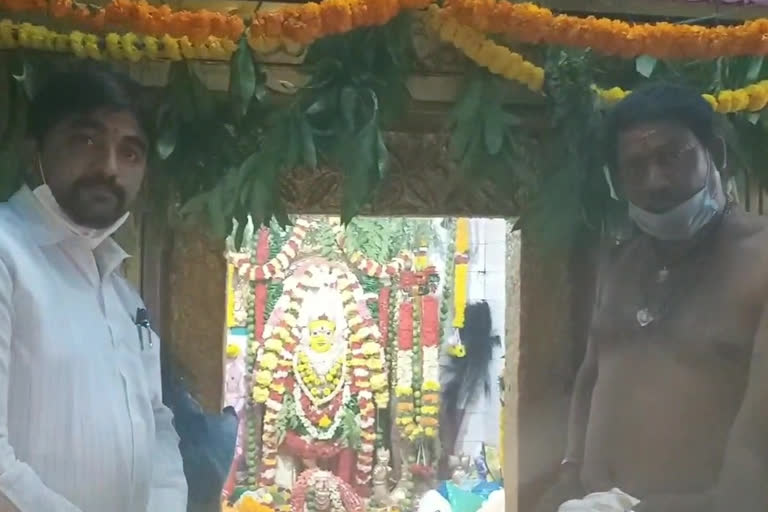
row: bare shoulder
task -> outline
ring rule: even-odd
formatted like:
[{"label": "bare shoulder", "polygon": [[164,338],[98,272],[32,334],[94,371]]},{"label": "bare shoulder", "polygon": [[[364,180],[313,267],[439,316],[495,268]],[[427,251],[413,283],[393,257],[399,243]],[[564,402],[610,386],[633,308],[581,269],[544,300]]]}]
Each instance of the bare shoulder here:
[{"label": "bare shoulder", "polygon": [[741,273],[746,277],[764,293],[765,299],[768,299],[768,216],[755,215],[739,209],[732,212],[727,218],[724,233],[724,248],[730,261],[734,263]]}]

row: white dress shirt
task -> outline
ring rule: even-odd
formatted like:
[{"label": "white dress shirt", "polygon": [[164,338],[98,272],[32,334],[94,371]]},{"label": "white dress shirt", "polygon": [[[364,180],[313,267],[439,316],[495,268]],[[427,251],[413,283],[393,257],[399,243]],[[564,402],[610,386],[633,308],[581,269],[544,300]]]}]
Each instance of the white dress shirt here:
[{"label": "white dress shirt", "polygon": [[26,186],[0,208],[0,496],[21,512],[186,512],[187,488],[171,412],[162,404],[158,336],[143,329],[143,347],[135,321],[137,309],[144,307],[138,295],[119,274],[119,266],[128,255],[109,237],[94,250],[42,206]]}]

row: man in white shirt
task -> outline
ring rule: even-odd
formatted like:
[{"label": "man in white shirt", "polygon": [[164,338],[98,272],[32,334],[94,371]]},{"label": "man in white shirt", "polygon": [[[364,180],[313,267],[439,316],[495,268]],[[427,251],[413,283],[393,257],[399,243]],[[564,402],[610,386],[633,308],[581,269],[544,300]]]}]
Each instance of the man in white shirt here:
[{"label": "man in white shirt", "polygon": [[26,512],[185,512],[188,493],[171,413],[161,402],[159,338],[142,319],[146,314],[141,300],[119,273],[126,254],[110,237],[125,221],[145,175],[150,144],[135,102],[134,85],[118,76],[97,71],[55,73],[34,99],[29,114],[30,155],[25,184],[7,203],[0,205],[0,503],[0,510]]}]

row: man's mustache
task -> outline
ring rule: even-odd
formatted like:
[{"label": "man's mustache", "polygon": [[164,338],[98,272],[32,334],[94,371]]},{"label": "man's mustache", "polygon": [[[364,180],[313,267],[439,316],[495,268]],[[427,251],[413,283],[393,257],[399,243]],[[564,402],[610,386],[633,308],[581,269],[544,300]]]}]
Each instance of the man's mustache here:
[{"label": "man's mustache", "polygon": [[126,194],[124,189],[119,185],[117,183],[115,178],[101,175],[90,175],[79,178],[70,186],[74,195],[78,194],[81,190],[96,187],[101,187],[106,189],[114,195],[120,205],[124,204]]}]

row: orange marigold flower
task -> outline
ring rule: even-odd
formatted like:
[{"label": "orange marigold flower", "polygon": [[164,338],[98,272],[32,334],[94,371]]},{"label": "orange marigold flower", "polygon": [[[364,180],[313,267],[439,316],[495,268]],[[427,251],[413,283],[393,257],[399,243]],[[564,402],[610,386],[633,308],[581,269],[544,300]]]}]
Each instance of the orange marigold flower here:
[{"label": "orange marigold flower", "polygon": [[190,13],[188,20],[187,27],[185,35],[189,37],[190,41],[195,45],[199,45],[205,42],[210,34],[210,18],[211,12],[206,10],[202,10],[194,13]]},{"label": "orange marigold flower", "polygon": [[72,0],[54,0],[51,2],[50,11],[54,17],[59,18],[63,17],[69,14],[71,10],[72,6]]},{"label": "orange marigold flower", "polygon": [[322,26],[322,20],[320,16],[320,4],[313,2],[309,2],[302,5],[299,15],[299,19],[305,26],[309,42],[314,40],[321,36]]},{"label": "orange marigold flower", "polygon": [[283,17],[281,11],[273,11],[262,14],[262,18],[264,22],[264,35],[268,37],[280,37],[282,34],[282,29]]},{"label": "orange marigold flower", "polygon": [[350,5],[344,0],[325,0],[320,6],[321,10],[320,14],[323,26],[327,34],[335,34],[347,32],[352,29],[352,17]]},{"label": "orange marigold flower", "polygon": [[226,24],[227,28],[225,33],[223,36],[234,40],[239,39],[243,33],[245,29],[244,23],[242,19],[238,16],[228,16],[226,20]]}]

